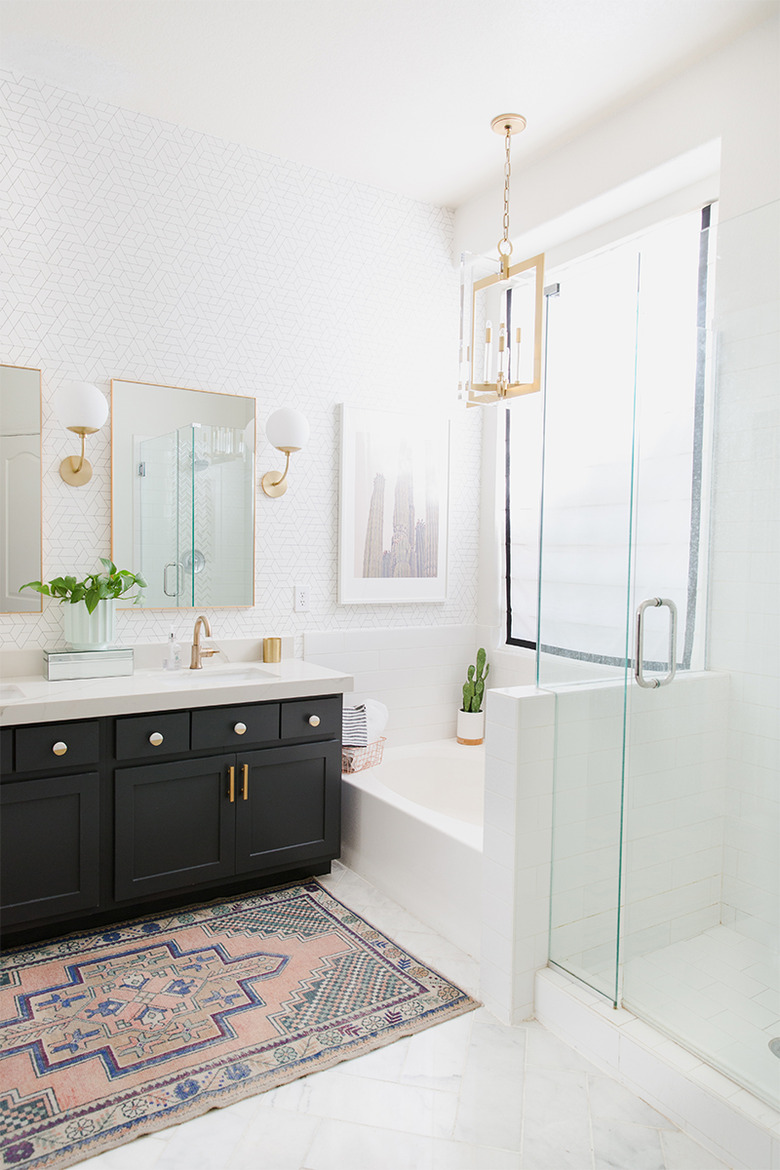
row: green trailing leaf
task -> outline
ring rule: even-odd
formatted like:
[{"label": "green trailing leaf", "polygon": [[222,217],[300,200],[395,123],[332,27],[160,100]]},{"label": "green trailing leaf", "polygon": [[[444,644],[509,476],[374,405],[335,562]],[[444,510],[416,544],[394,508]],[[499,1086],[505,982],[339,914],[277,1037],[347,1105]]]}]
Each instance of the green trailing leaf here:
[{"label": "green trailing leaf", "polygon": [[78,604],[83,601],[89,613],[93,613],[100,601],[116,599],[136,587],[140,590],[132,599],[134,604],[138,604],[142,598],[142,590],[148,585],[142,574],[135,574],[129,570],[118,570],[113,562],[105,558],[100,558],[106,572],[90,574],[79,582],[73,575],[55,578],[46,583],[39,581],[27,583],[20,588],[30,588],[44,595],[56,598],[62,603]]},{"label": "green trailing leaf", "polygon": [[479,648],[476,658],[476,666],[470,664],[467,669],[467,676],[468,680],[463,687],[463,702],[462,711],[480,712],[485,689],[485,679],[489,671],[489,665],[486,660],[486,652],[484,648]]}]

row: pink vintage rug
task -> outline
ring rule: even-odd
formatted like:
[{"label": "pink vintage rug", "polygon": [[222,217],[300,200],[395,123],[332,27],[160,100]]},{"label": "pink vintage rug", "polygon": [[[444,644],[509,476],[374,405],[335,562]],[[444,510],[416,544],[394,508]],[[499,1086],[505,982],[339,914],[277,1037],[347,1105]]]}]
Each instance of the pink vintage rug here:
[{"label": "pink vintage rug", "polygon": [[62,1168],[135,1138],[364,1053],[476,1007],[476,1001],[381,934],[312,881],[130,922],[6,952],[0,965],[0,1160],[2,1167]]}]

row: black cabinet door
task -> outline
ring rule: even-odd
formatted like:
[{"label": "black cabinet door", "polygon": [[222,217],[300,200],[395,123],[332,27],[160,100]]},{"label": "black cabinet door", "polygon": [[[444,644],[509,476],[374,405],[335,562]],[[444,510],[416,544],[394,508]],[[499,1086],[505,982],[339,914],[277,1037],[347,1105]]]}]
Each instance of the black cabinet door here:
[{"label": "black cabinet door", "polygon": [[231,754],[207,758],[194,757],[183,761],[117,769],[115,775],[115,899],[122,900],[214,882],[234,874],[234,804],[229,801],[229,767],[235,764],[235,757]]},{"label": "black cabinet door", "polygon": [[97,773],[84,774],[7,783],[0,788],[2,815],[0,822],[0,896],[2,900],[2,923],[8,926],[97,906],[99,898],[99,781]]},{"label": "black cabinet door", "polygon": [[243,873],[281,868],[325,856],[337,857],[339,853],[341,757],[340,744],[331,742],[284,747],[243,754],[237,756],[236,794],[236,873]]}]

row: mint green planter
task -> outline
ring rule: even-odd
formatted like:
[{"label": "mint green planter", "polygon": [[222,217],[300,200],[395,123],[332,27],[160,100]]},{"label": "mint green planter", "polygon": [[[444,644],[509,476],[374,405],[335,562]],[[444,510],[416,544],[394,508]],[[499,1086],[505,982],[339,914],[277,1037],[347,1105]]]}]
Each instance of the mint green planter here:
[{"label": "mint green planter", "polygon": [[64,634],[68,649],[85,651],[106,649],[113,645],[115,638],[115,623],[116,599],[100,600],[91,615],[84,602],[66,603],[61,607],[64,617]]}]

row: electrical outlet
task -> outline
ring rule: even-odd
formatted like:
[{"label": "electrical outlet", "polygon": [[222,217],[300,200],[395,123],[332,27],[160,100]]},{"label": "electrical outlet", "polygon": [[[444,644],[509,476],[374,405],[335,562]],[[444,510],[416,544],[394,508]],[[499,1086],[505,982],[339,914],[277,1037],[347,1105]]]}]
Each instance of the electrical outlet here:
[{"label": "electrical outlet", "polygon": [[294,608],[295,612],[309,612],[309,600],[310,590],[308,586],[301,585],[294,588]]}]

